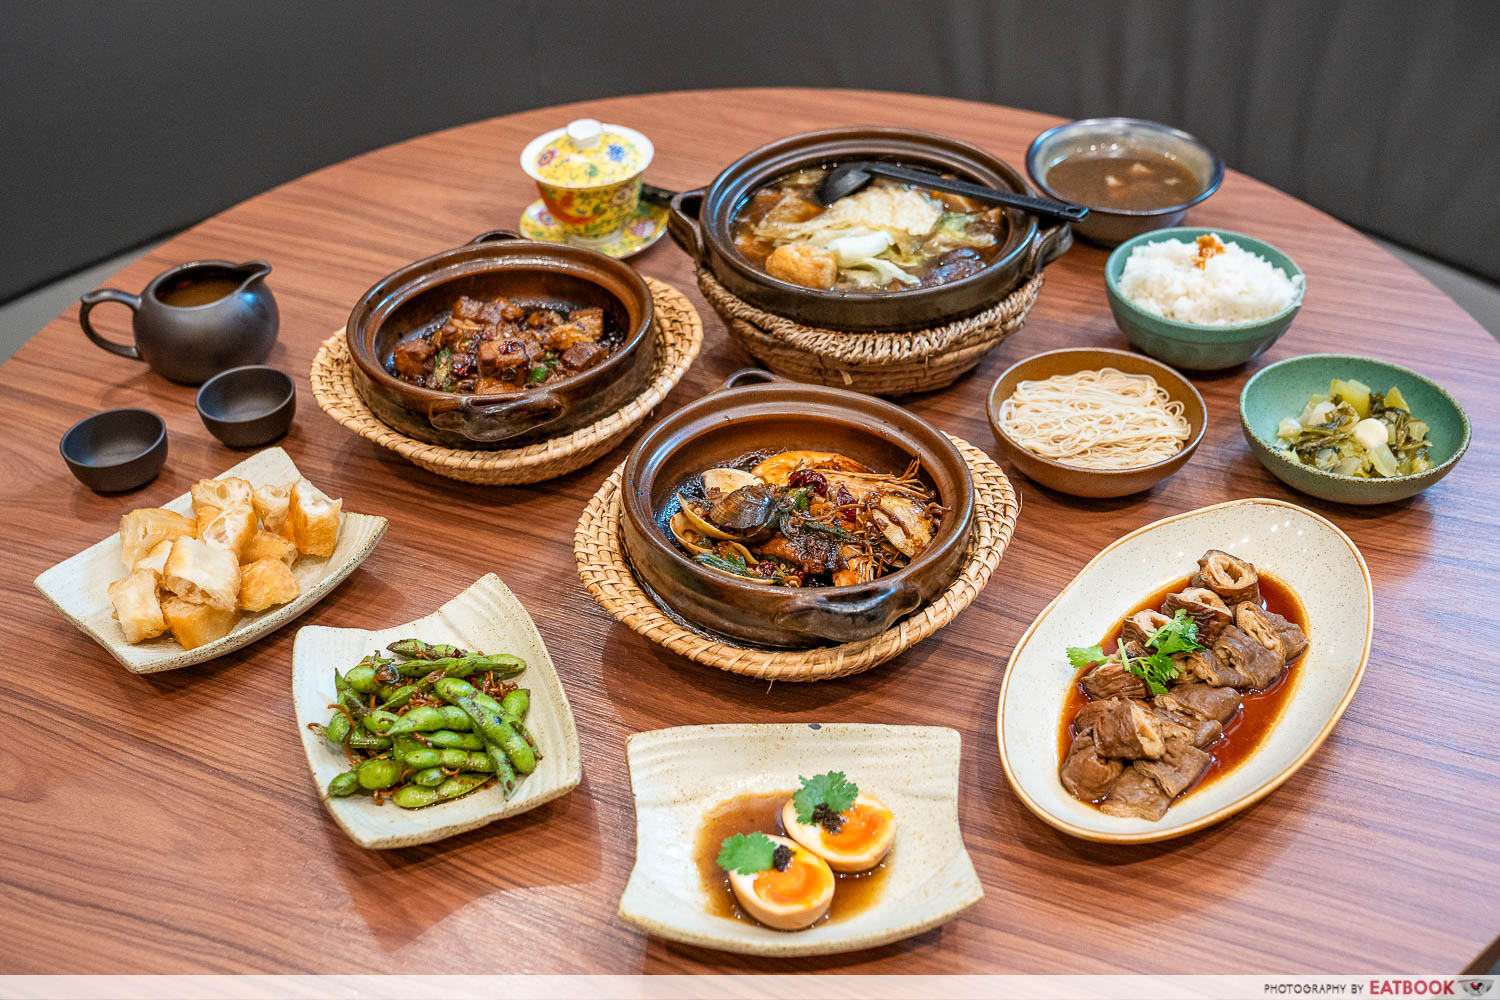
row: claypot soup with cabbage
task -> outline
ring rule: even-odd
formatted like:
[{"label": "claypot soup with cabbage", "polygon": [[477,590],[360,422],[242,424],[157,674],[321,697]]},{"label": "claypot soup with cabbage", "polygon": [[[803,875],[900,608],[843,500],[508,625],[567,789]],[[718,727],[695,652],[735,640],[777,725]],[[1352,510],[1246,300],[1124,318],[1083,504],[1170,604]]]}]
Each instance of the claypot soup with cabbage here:
[{"label": "claypot soup with cabbage", "polygon": [[868,292],[896,291],[935,286],[975,275],[995,260],[1004,242],[1006,222],[1001,208],[883,178],[825,207],[817,200],[817,187],[836,164],[794,171],[757,190],[738,211],[730,229],[736,249],[755,266],[774,278],[811,289]]}]

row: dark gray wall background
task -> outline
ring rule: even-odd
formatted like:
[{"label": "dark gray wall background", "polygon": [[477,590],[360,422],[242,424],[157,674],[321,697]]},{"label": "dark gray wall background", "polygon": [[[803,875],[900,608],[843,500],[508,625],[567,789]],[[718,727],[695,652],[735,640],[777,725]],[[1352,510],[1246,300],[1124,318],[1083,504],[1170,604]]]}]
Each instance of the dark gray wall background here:
[{"label": "dark gray wall background", "polygon": [[1165,0],[894,3],[767,0],[626,2],[322,2],[287,0],[114,2],[3,0],[0,4],[0,300],[194,221],[285,180],[352,154],[435,129],[530,107],[614,94],[733,85],[821,85],[923,92],[1015,105],[1075,117],[1125,113],[1174,123],[1210,141],[1231,165],[1286,189],[1354,224],[1490,277],[1500,279],[1500,142],[1500,4],[1489,0],[1252,0],[1230,3]]}]

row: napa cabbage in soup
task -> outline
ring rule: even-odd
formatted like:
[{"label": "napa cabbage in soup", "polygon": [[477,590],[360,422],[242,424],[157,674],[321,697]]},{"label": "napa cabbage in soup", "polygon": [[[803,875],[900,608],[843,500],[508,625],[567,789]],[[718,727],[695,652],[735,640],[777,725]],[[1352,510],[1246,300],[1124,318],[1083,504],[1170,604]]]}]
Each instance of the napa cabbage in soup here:
[{"label": "napa cabbage in soup", "polygon": [[1003,242],[1006,222],[1001,208],[984,206],[961,196],[937,192],[882,178],[826,207],[819,203],[815,192],[831,167],[802,169],[765,186],[750,197],[735,217],[730,231],[738,251],[773,278],[819,290],[894,291],[938,285],[978,273],[995,259]]}]

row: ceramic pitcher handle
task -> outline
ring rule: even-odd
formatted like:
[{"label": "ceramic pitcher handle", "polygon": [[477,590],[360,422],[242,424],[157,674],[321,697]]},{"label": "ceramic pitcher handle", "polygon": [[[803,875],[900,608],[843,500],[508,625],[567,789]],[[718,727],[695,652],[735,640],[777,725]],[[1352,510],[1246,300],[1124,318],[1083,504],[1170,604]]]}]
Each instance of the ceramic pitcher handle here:
[{"label": "ceramic pitcher handle", "polygon": [[917,589],[906,581],[894,582],[874,581],[874,592],[862,597],[847,598],[814,590],[800,595],[783,611],[775,616],[774,622],[777,626],[808,635],[839,642],[857,641],[886,630],[896,621],[915,610],[921,603],[921,596]]},{"label": "ceramic pitcher handle", "polygon": [[141,360],[139,352],[135,345],[117,343],[103,337],[92,326],[89,319],[90,314],[95,306],[108,302],[118,303],[129,307],[133,312],[139,309],[141,302],[140,297],[114,289],[105,288],[89,292],[81,297],[78,321],[84,332],[93,343],[110,352],[130,359]]}]

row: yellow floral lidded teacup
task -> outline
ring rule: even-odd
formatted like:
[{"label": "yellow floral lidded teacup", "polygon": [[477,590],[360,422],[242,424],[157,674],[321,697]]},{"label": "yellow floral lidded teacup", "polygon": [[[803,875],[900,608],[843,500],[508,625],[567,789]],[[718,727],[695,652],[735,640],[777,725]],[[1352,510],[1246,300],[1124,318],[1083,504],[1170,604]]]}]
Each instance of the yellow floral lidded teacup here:
[{"label": "yellow floral lidded teacup", "polygon": [[569,241],[590,248],[615,240],[623,226],[635,216],[640,196],[642,177],[655,152],[651,141],[633,129],[585,118],[539,136],[528,144],[520,156],[523,170],[536,181],[547,210],[565,230]]}]

